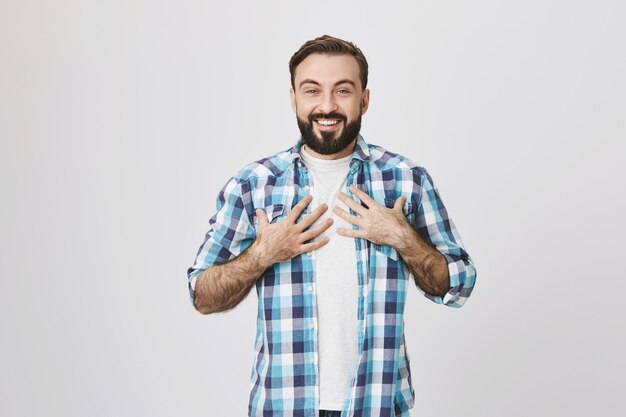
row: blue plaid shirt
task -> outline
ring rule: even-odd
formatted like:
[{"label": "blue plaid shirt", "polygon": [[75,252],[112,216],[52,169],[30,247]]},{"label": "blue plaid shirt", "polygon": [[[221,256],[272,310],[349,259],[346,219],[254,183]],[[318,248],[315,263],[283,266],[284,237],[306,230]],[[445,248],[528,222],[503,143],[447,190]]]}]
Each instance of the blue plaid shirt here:
[{"label": "blue plaid shirt", "polygon": [[[257,282],[258,314],[254,361],[252,369],[249,416],[296,417],[317,417],[319,400],[318,355],[315,269],[314,254],[304,253],[267,269]],[[355,239],[359,293],[358,300],[358,342],[359,362],[345,399],[342,416],[369,417],[409,416],[414,400],[407,350],[405,345],[403,315],[408,285],[414,278],[393,247],[375,244],[363,239]],[[391,207],[400,195],[407,198],[404,210],[409,223],[446,258],[451,288],[444,297],[425,294],[431,301],[453,307],[461,307],[471,293],[476,277],[476,271],[427,171],[401,156],[374,145],[370,145],[359,135],[350,166],[345,193],[351,195],[347,187],[354,184],[381,204]],[[256,236],[259,224],[254,209],[262,207],[273,223],[279,221],[310,192],[313,185],[310,174],[300,158],[300,142],[295,147],[248,165],[229,180],[220,193],[217,202],[217,212],[210,220],[210,228],[192,266],[188,271],[189,291],[193,303],[196,280],[206,267],[230,260],[248,248]]]}]

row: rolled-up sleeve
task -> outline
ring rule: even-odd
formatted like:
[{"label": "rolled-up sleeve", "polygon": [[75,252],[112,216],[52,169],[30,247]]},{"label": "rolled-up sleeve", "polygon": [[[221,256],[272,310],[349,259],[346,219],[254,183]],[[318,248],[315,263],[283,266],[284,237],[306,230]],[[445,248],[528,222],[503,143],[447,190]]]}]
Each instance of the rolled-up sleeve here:
[{"label": "rolled-up sleeve", "polygon": [[187,270],[189,294],[192,304],[194,303],[196,281],[202,272],[210,266],[222,263],[230,260],[241,253],[251,244],[255,234],[243,202],[241,185],[235,178],[231,178],[219,193],[216,204],[217,212],[209,221],[210,227],[201,246],[198,251],[193,265]]},{"label": "rolled-up sleeve", "polygon": [[473,262],[466,250],[458,232],[444,205],[429,173],[423,167],[421,171],[420,187],[421,197],[416,220],[417,231],[422,237],[427,239],[446,259],[449,273],[450,287],[448,293],[443,297],[425,293],[426,297],[439,304],[443,304],[452,307],[461,307],[470,295],[474,286],[477,273]]}]

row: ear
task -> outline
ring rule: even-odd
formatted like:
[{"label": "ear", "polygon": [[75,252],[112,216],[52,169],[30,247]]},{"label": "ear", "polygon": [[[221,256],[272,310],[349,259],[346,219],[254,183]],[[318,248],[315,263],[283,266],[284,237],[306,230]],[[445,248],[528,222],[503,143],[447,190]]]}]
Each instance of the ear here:
[{"label": "ear", "polygon": [[293,110],[295,114],[297,112],[296,108],[297,110],[295,95],[293,88],[290,88],[290,97],[292,110]]},{"label": "ear", "polygon": [[365,89],[363,93],[360,108],[361,106],[361,115],[365,114],[366,113],[369,106],[370,93],[370,89]]}]

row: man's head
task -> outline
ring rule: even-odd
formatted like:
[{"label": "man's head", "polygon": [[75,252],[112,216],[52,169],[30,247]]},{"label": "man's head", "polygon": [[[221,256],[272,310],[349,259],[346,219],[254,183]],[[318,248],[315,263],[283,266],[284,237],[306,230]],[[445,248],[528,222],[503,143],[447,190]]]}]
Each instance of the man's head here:
[{"label": "man's head", "polygon": [[363,54],[354,44],[326,35],[305,43],[292,57],[289,64],[291,76],[291,100],[302,135],[303,143],[319,155],[345,156],[352,152],[351,146],[360,130],[362,116],[367,110],[369,102],[369,92],[366,88],[368,72],[367,62]]}]

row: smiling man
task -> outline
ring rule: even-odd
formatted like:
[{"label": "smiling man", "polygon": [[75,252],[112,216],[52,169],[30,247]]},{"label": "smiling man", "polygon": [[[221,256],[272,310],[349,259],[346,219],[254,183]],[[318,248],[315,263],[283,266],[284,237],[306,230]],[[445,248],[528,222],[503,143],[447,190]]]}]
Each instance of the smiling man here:
[{"label": "smiling man", "polygon": [[433,302],[453,307],[462,307],[473,288],[477,272],[427,170],[404,157],[367,143],[360,134],[361,121],[369,106],[368,65],[363,53],[352,43],[328,35],[307,42],[290,58],[291,102],[302,136],[292,148],[252,163],[231,177],[218,196],[216,213],[210,220],[210,228],[188,273],[191,300],[199,312],[206,314],[233,309],[255,286],[258,299],[258,319],[248,415],[283,417],[409,416],[414,400],[407,350],[404,338],[404,306],[410,280]]}]

